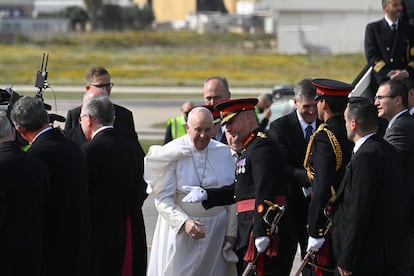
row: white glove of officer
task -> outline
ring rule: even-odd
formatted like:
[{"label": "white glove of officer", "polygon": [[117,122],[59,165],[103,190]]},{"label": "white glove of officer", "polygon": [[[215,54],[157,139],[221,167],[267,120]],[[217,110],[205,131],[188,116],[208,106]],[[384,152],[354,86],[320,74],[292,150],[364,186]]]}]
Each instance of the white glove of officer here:
[{"label": "white glove of officer", "polygon": [[182,189],[187,192],[189,192],[182,200],[182,202],[189,203],[200,202],[206,200],[208,196],[207,197],[207,192],[202,188],[198,186],[182,186]]},{"label": "white glove of officer", "polygon": [[258,252],[261,253],[265,251],[268,247],[270,243],[270,241],[269,237],[265,236],[261,236],[256,238],[255,239],[255,246]]},{"label": "white glove of officer", "polygon": [[312,250],[314,252],[318,252],[319,250],[322,246],[325,240],[324,238],[317,238],[309,237],[308,242],[307,251]]}]

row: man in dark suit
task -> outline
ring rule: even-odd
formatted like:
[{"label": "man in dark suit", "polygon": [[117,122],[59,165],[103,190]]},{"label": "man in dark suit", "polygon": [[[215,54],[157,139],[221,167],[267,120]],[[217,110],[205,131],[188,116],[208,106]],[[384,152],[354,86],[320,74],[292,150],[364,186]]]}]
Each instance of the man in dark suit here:
[{"label": "man in dark suit", "polygon": [[137,142],[130,141],[115,128],[113,127],[114,113],[113,105],[107,96],[103,96],[89,98],[83,104],[80,117],[82,130],[89,141],[81,146],[87,158],[89,184],[88,188],[91,212],[91,262],[92,270],[91,275],[119,275],[123,272],[127,275],[145,275],[147,262],[147,252],[144,222],[141,208],[146,197],[146,183],[143,179],[143,168],[144,152]]},{"label": "man in dark suit", "polygon": [[351,156],[352,146],[351,142],[347,139],[343,113],[346,107],[349,92],[352,90],[353,86],[339,81],[327,79],[313,79],[312,83],[316,88],[316,97],[318,113],[318,118],[323,122],[311,137],[307,149],[304,165],[312,184],[312,193],[308,211],[308,227],[309,235],[307,251],[317,252],[315,260],[316,264],[316,272],[326,275],[334,275],[329,270],[333,270],[335,265],[332,254],[330,231],[327,227],[329,220],[329,210],[336,191],[341,181],[345,171],[345,167]]},{"label": "man in dark suit", "polygon": [[[110,96],[111,91],[113,84],[111,81],[109,72],[105,68],[99,67],[93,67],[87,72],[86,79],[84,101],[91,97],[99,96],[103,95]],[[66,121],[64,129],[66,137],[79,145],[81,145],[87,141],[79,123],[79,117],[81,109],[81,105],[68,111],[66,118]],[[114,104],[115,112],[115,116],[114,127],[121,129],[126,136],[135,141],[138,139],[135,128],[132,112],[124,107]]]},{"label": "man in dark suit", "polygon": [[[214,106],[226,100],[230,100],[231,94],[228,82],[226,78],[219,76],[214,76],[208,78],[205,82],[203,88],[204,105]],[[216,135],[215,140],[219,141],[227,145],[227,143],[225,132],[225,126],[220,126],[217,131]]]},{"label": "man in dark suit", "polygon": [[403,270],[409,271],[410,275],[414,275],[414,216],[413,212],[414,208],[414,187],[413,183],[414,175],[414,171],[412,167],[414,163],[414,118],[409,113],[407,109],[408,101],[407,90],[404,84],[398,80],[390,80],[380,85],[375,97],[375,105],[378,111],[378,116],[384,118],[388,121],[388,126],[384,135],[384,139],[392,145],[398,152],[402,161],[403,172],[405,187],[405,192],[410,195],[408,208],[412,211],[409,215],[409,223],[410,225],[409,240],[404,244],[409,245],[409,252],[406,256],[407,267]]},{"label": "man in dark suit", "polygon": [[382,20],[370,23],[366,26],[365,37],[365,54],[367,61],[373,68],[373,76],[375,79],[373,86],[373,92],[375,93],[378,87],[383,81],[391,79],[398,79],[406,77],[414,78],[414,26],[407,23],[400,19],[403,12],[402,0],[382,0],[382,6],[385,16]]},{"label": "man in dark suit", "polygon": [[333,227],[332,231],[333,247],[339,275],[376,275],[380,276],[397,275],[397,268],[402,256],[400,255],[406,226],[405,215],[407,211],[402,203],[407,195],[404,188],[401,161],[395,149],[376,133],[378,127],[377,112],[376,107],[365,98],[350,98],[348,106],[344,114],[348,138],[355,143],[352,159],[347,166],[344,178],[338,189],[333,207]]},{"label": "man in dark suit", "polygon": [[41,275],[42,253],[42,227],[45,204],[46,192],[47,185],[49,184],[47,171],[44,165],[38,160],[20,149],[15,141],[15,133],[6,115],[6,111],[0,111],[0,168],[2,172],[0,184],[0,275],[11,276]]},{"label": "man in dark suit", "polygon": [[30,145],[27,153],[37,157],[47,166],[50,182],[47,192],[46,203],[46,210],[44,218],[43,237],[44,241],[43,246],[43,271],[44,275],[87,275],[88,239],[89,222],[86,162],[82,152],[78,146],[64,137],[60,129],[49,126],[49,117],[40,98],[22,97],[12,106],[10,116],[15,127],[21,135]]},{"label": "man in dark suit", "polygon": [[[302,258],[306,255],[308,237],[307,228],[307,218],[311,192],[310,183],[303,165],[307,144],[311,134],[320,126],[320,121],[317,117],[317,104],[314,99],[316,94],[316,89],[312,84],[310,79],[302,79],[294,88],[295,98],[294,96],[295,111],[276,120],[270,124],[269,135],[280,147],[287,163],[286,177],[287,189],[287,196],[289,207],[286,214],[289,218],[288,222],[290,226],[291,251],[290,267],[292,267],[296,252],[298,242],[300,246]],[[306,275],[310,273],[307,266],[301,273]]]}]

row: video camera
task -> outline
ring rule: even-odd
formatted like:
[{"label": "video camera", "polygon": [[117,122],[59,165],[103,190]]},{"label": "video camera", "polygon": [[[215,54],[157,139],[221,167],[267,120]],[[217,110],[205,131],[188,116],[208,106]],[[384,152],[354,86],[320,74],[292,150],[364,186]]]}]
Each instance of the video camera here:
[{"label": "video camera", "polygon": [[[45,108],[45,110],[50,111],[51,109],[51,105],[44,103],[43,94],[43,90],[50,87],[47,82],[48,71],[47,73],[48,54],[45,54],[44,52],[40,69],[36,74],[36,78],[35,87],[39,88],[35,96],[36,97],[41,99]],[[21,96],[10,87],[0,88],[0,111],[6,111],[9,118],[10,112],[11,107]],[[65,122],[65,117],[58,115],[59,114],[48,113],[49,117],[49,123],[53,126],[54,121]],[[16,134],[16,142],[23,148],[29,144],[21,136],[18,131]]]},{"label": "video camera", "polygon": [[[43,53],[43,55],[40,70],[36,74],[35,87],[39,89],[35,96],[36,97],[41,99],[46,110],[49,111],[52,109],[50,105],[44,102],[43,95],[43,91],[49,87],[47,80],[48,74],[47,70],[48,60],[49,54]],[[21,96],[10,87],[0,88],[0,111],[5,111],[10,112],[10,108]],[[56,121],[61,122],[65,122],[65,118],[57,114],[49,113],[49,120],[51,125]]]}]

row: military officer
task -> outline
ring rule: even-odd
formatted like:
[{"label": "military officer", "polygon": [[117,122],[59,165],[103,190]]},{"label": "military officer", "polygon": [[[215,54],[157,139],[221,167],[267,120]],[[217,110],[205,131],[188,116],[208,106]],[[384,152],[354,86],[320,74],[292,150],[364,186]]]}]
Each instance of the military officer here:
[{"label": "military officer", "polygon": [[236,178],[233,184],[224,188],[214,189],[208,189],[203,202],[204,208],[210,208],[214,206],[236,203],[238,215],[238,233],[235,250],[239,258],[238,269],[239,275],[243,272],[247,264],[257,256],[258,252],[262,253],[256,262],[258,273],[264,272],[268,275],[289,275],[289,267],[285,266],[287,255],[283,249],[287,240],[287,232],[283,218],[280,222],[277,236],[268,236],[266,231],[270,228],[263,218],[268,208],[266,200],[286,207],[286,189],[284,179],[285,167],[280,148],[277,144],[268,138],[266,134],[260,131],[254,110],[258,99],[237,99],[222,102],[216,105],[215,109],[221,112],[222,120],[221,124],[225,125],[227,133],[232,136],[234,142],[243,144],[242,154],[236,165]]},{"label": "military officer", "polygon": [[364,43],[365,47],[365,54],[368,64],[373,65],[373,75],[375,79],[375,84],[373,88],[374,95],[379,84],[386,80],[408,77],[414,78],[414,26],[400,19],[403,13],[402,0],[382,0],[382,8],[384,12],[384,19],[370,23],[366,26]]},{"label": "military officer", "polygon": [[349,84],[334,80],[326,79],[315,79],[311,82],[316,88],[316,95],[315,100],[317,101],[318,117],[323,122],[311,137],[308,145],[304,163],[305,168],[311,181],[312,189],[312,194],[308,212],[308,227],[309,235],[307,251],[317,252],[315,261],[317,266],[316,269],[325,275],[333,275],[334,264],[332,255],[330,235],[327,231],[327,227],[330,203],[334,201],[335,193],[343,177],[346,166],[351,158],[352,144],[347,138],[344,117],[344,111],[347,105],[348,95],[353,87]]}]

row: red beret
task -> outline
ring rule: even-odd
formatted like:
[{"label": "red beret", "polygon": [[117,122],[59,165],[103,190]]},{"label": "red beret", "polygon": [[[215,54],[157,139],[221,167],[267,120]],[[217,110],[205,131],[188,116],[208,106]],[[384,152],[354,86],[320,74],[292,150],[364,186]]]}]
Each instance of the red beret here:
[{"label": "red beret", "polygon": [[351,85],[347,83],[339,81],[328,79],[314,79],[313,78],[312,83],[316,88],[317,96],[316,94],[315,100],[319,99],[321,96],[342,97],[347,97],[354,87]]},{"label": "red beret", "polygon": [[250,110],[254,110],[257,103],[258,103],[258,99],[256,98],[244,98],[246,99],[241,99],[229,100],[222,102],[214,106],[215,110],[220,112],[221,116],[221,125],[225,124],[239,113],[243,111]]}]

